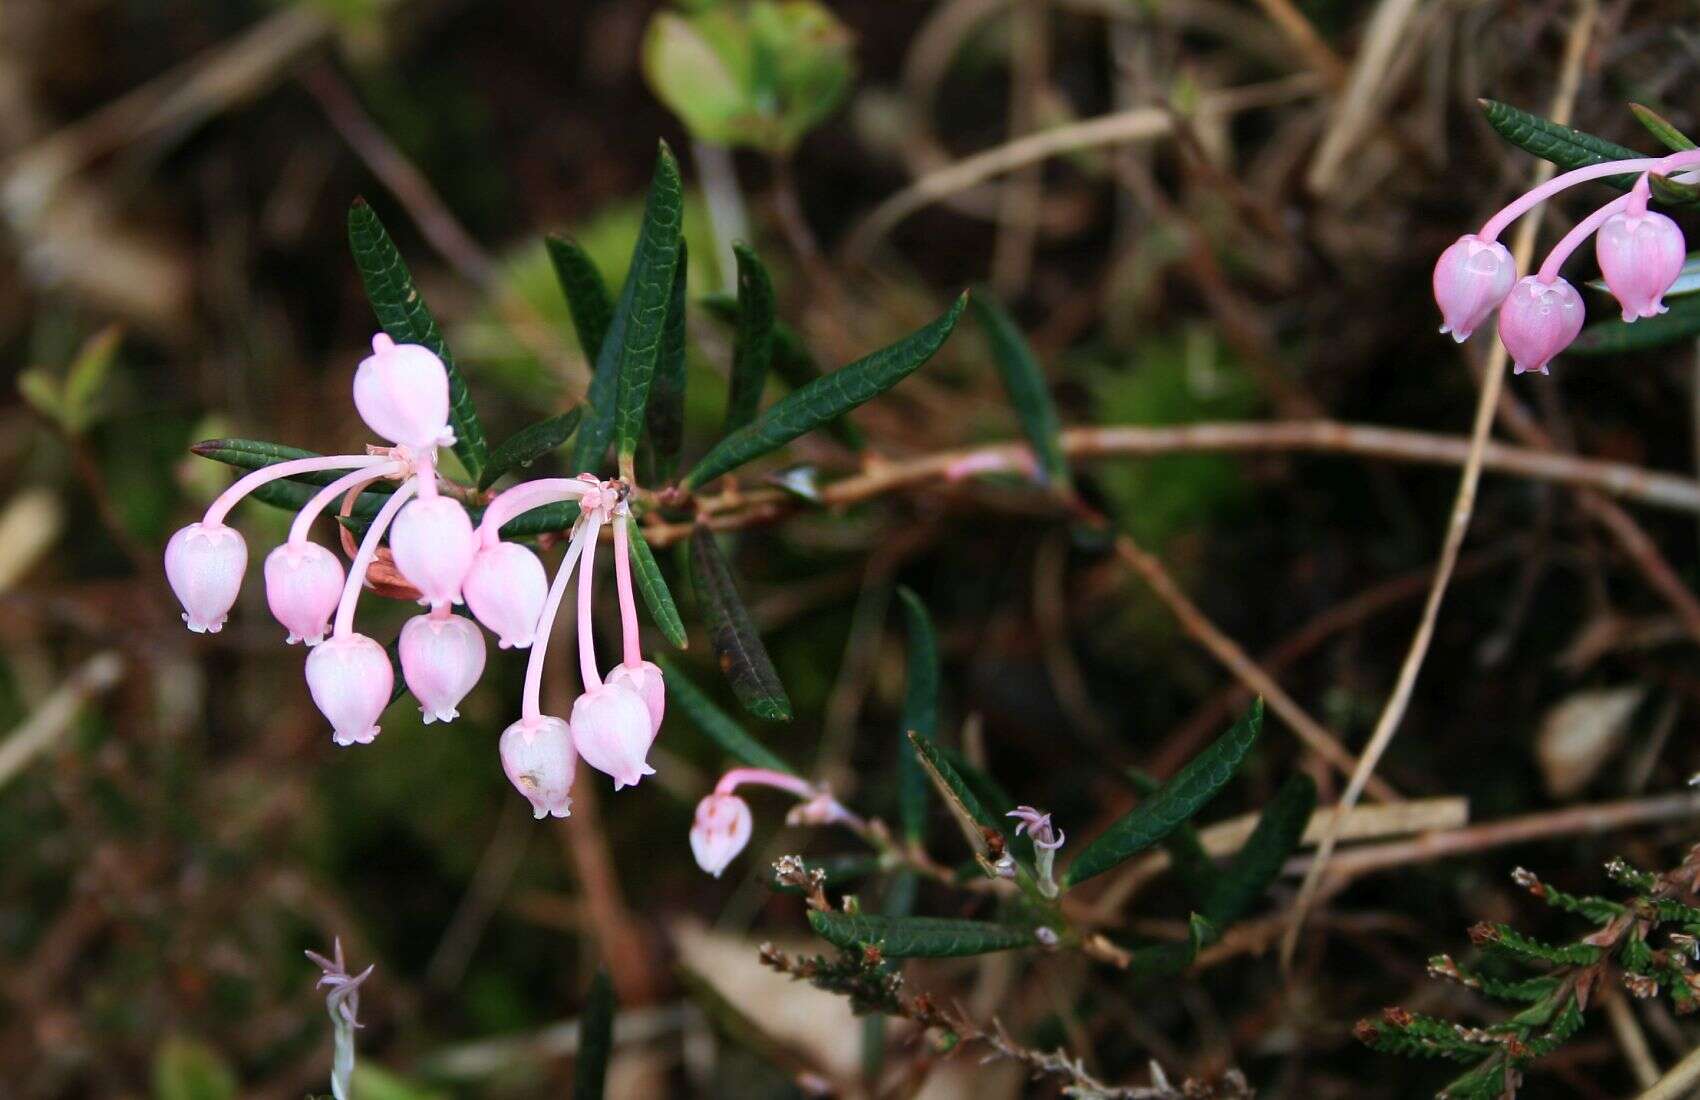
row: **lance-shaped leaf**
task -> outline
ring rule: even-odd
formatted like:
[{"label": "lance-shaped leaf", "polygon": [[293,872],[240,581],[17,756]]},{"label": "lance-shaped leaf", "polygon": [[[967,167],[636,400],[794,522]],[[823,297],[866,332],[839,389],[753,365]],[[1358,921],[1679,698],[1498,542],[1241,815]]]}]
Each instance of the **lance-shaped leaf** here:
[{"label": "lance-shaped leaf", "polygon": [[[564,501],[550,504],[524,512],[501,527],[499,533],[504,539],[523,539],[569,531],[576,522],[580,513],[577,501]],[[472,516],[475,523],[479,520],[481,513]]]},{"label": "lance-shaped leaf", "polygon": [[632,293],[622,339],[615,418],[618,449],[623,474],[629,473],[644,426],[649,393],[661,352],[679,256],[683,208],[683,194],[678,165],[666,142],[661,143],[627,280]]},{"label": "lance-shaped leaf", "polygon": [[1201,914],[1194,913],[1189,916],[1188,938],[1185,942],[1149,945],[1131,951],[1125,972],[1131,975],[1146,977],[1172,976],[1185,971],[1197,957],[1198,953],[1220,937],[1220,929]]},{"label": "lance-shaped leaf", "polygon": [[1042,371],[1027,341],[1003,306],[988,291],[977,290],[972,299],[972,308],[985,333],[1008,395],[1037,460],[1038,469],[1046,483],[1065,491],[1070,487],[1070,471],[1062,448],[1060,422]]},{"label": "lance-shaped leaf", "polygon": [[903,743],[899,746],[898,761],[899,815],[904,837],[917,841],[923,837],[926,822],[928,778],[907,741],[907,732],[912,731],[930,741],[937,735],[939,700],[940,664],[935,632],[929,614],[917,595],[907,587],[899,587],[898,594],[903,610],[908,642],[907,673],[902,718]]},{"label": "lance-shaped leaf", "polygon": [[439,357],[447,370],[450,395],[450,421],[456,437],[454,451],[473,480],[481,478],[488,459],[487,443],[466,382],[447,347],[437,323],[415,285],[401,255],[375,213],[363,199],[356,199],[348,214],[348,231],[351,249],[370,302],[381,327],[395,342],[421,344]]},{"label": "lance-shaped leaf", "polygon": [[592,981],[584,1010],[579,1020],[579,1045],[574,1064],[572,1100],[600,1100],[604,1095],[605,1080],[613,1044],[612,1034],[616,1005],[612,985],[607,971],[599,969]]},{"label": "lance-shaped leaf", "polygon": [[985,836],[986,830],[1002,834],[1006,825],[987,807],[933,740],[912,730],[906,735],[914,748],[919,763],[957,819],[965,837],[976,852],[984,854],[987,847]]},{"label": "lance-shaped leaf", "polygon": [[693,531],[689,544],[692,581],[717,661],[742,705],[757,717],[789,721],[792,715],[790,702],[739,593],[730,567],[711,532],[700,526]]},{"label": "lance-shaped leaf", "polygon": [[[296,459],[318,457],[318,453],[271,442],[236,438],[227,438],[202,441],[191,446],[192,453],[247,471],[252,471]],[[263,503],[290,510],[298,510],[306,505],[319,488],[351,471],[347,470],[315,471],[264,484],[248,495]],[[382,481],[361,493],[352,511],[355,516],[368,516],[374,513],[393,490],[394,482]],[[339,501],[329,511],[334,512],[341,506]]]},{"label": "lance-shaped leaf", "polygon": [[[1487,122],[1506,140],[1566,170],[1611,161],[1643,158],[1643,154],[1626,147],[1520,110],[1498,101],[1484,99],[1480,101]],[[1700,200],[1700,188],[1655,176],[1652,181],[1654,197],[1668,205],[1683,205]],[[1603,178],[1602,183],[1627,191],[1636,180],[1636,172]]]},{"label": "lance-shaped leaf", "polygon": [[1161,841],[1208,803],[1231,779],[1261,732],[1264,711],[1262,699],[1257,699],[1240,721],[1147,799],[1086,846],[1071,863],[1064,880],[1071,886],[1087,880]]},{"label": "lance-shaped leaf", "polygon": [[576,241],[551,235],[546,238],[546,248],[558,281],[563,291],[580,346],[593,371],[612,319],[614,303],[603,276],[583,248]]},{"label": "lance-shaped leaf", "polygon": [[1204,915],[1219,926],[1226,926],[1242,918],[1278,877],[1285,862],[1298,846],[1316,806],[1316,783],[1307,775],[1297,772],[1287,780],[1262,812],[1252,834],[1241,848],[1226,871],[1215,880],[1203,909]]},{"label": "lance-shaped leaf", "polygon": [[[823,372],[799,333],[783,321],[776,319],[773,325],[773,341],[772,370],[790,391],[798,390],[820,378]],[[824,425],[824,429],[851,450],[860,452],[865,446],[865,437],[847,417],[841,416]],[[738,305],[735,297],[725,294],[712,294],[701,299],[700,303],[715,319],[735,324],[738,316]]]},{"label": "lance-shaped leaf", "polygon": [[555,450],[564,444],[575,432],[583,416],[583,406],[577,406],[565,413],[534,423],[514,434],[491,452],[484,474],[479,478],[478,487],[485,490],[503,475],[514,470],[527,468],[538,458]]},{"label": "lance-shaped leaf", "polygon": [[720,708],[689,679],[672,660],[663,655],[657,655],[655,660],[662,669],[667,690],[672,701],[700,731],[733,758],[747,765],[796,775],[795,769],[748,734],[737,721]]},{"label": "lance-shaped leaf", "polygon": [[1659,141],[1673,151],[1684,151],[1696,148],[1696,144],[1660,114],[1641,104],[1632,103],[1629,108],[1638,121]]},{"label": "lance-shaped leaf", "polygon": [[[1170,857],[1178,880],[1189,903],[1195,907],[1203,908],[1212,892],[1217,875],[1217,868],[1205,849],[1197,832],[1190,824],[1183,824],[1161,842]],[[1135,771],[1130,778],[1142,797],[1149,797],[1162,787],[1159,782],[1142,772]]]},{"label": "lance-shaped leaf", "polygon": [[773,356],[775,303],[772,282],[764,265],[749,246],[739,243],[734,245],[737,268],[737,310],[733,356],[723,433],[731,433],[751,423],[757,415]]},{"label": "lance-shaped leaf", "polygon": [[1672,301],[1666,313],[1625,324],[1620,318],[1599,322],[1587,327],[1565,352],[1569,354],[1588,356],[1612,355],[1642,350],[1689,339],[1700,334],[1700,296],[1688,295]]},{"label": "lance-shaped leaf", "polygon": [[688,644],[684,625],[669,587],[635,517],[628,515],[625,520],[628,530],[634,581],[654,621],[671,644],[678,648],[687,648]]},{"label": "lance-shaped leaf", "polygon": [[677,468],[683,445],[687,375],[686,363],[687,337],[686,295],[688,267],[688,251],[685,241],[681,238],[661,350],[651,387],[646,418],[646,437],[652,457],[651,482],[659,484],[671,480]]},{"label": "lance-shaped leaf", "polygon": [[809,922],[816,932],[834,945],[853,950],[875,945],[888,958],[927,958],[972,956],[1038,944],[1035,928],[956,918],[910,917],[809,911]]},{"label": "lance-shaped leaf", "polygon": [[602,463],[615,432],[615,412],[619,389],[619,365],[635,289],[635,281],[628,277],[621,291],[600,349],[595,359],[594,371],[586,397],[586,415],[574,439],[572,458],[572,472],[595,472]]},{"label": "lance-shaped leaf", "polygon": [[773,450],[864,403],[892,387],[930,359],[948,338],[968,300],[965,292],[943,315],[900,341],[802,387],[768,408],[752,423],[726,437],[698,462],[682,483],[692,490],[719,476]]}]

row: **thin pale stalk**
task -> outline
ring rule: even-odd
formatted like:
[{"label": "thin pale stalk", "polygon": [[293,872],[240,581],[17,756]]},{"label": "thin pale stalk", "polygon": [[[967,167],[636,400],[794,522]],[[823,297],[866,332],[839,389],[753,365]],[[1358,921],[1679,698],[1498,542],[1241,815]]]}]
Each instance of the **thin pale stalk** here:
[{"label": "thin pale stalk", "polygon": [[365,535],[351,564],[338,607],[333,632],[334,637],[341,638],[352,634],[355,609],[368,569],[376,555],[379,543],[397,512],[415,494],[418,478],[410,478],[396,490],[375,516]]},{"label": "thin pale stalk", "polygon": [[573,573],[574,567],[583,551],[587,536],[594,531],[594,526],[587,521],[581,521],[558,568],[541,613],[529,655],[522,697],[522,717],[529,722],[541,717],[540,698],[542,674],[554,622],[567,585]]},{"label": "thin pale stalk", "polygon": [[622,626],[623,660],[625,665],[635,668],[642,664],[641,642],[637,617],[630,562],[630,537],[625,516],[618,516],[613,520],[615,565]]},{"label": "thin pale stalk", "polygon": [[602,683],[596,664],[591,608],[594,585],[594,560],[602,522],[599,517],[592,519],[587,526],[591,533],[582,552],[583,562],[578,581],[578,643],[581,675],[584,690],[588,692],[600,687]]},{"label": "thin pale stalk", "polygon": [[394,461],[389,456],[355,455],[319,456],[276,463],[250,472],[236,481],[215,499],[206,511],[202,521],[205,526],[219,526],[230,510],[246,495],[261,486],[275,480],[310,473],[341,469],[364,469]]},{"label": "thin pale stalk", "polygon": [[300,543],[306,540],[312,524],[331,503],[344,493],[362,491],[373,482],[402,473],[406,468],[406,464],[398,461],[385,466],[357,470],[330,483],[313,496],[297,514],[291,526],[288,541],[293,544]]}]

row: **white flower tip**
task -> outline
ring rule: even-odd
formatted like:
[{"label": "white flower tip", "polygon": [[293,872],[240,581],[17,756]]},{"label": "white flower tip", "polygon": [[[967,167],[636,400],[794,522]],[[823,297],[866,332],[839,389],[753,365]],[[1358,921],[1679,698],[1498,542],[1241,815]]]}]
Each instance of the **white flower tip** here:
[{"label": "white flower tip", "polygon": [[1455,343],[1462,344],[1466,342],[1471,335],[1471,331],[1453,330],[1449,331],[1447,327],[1443,326],[1441,332],[1450,334]]},{"label": "white flower tip", "polygon": [[380,726],[374,725],[358,733],[346,733],[339,731],[333,732],[333,742],[339,746],[345,747],[357,744],[368,744],[373,743],[380,732]]}]

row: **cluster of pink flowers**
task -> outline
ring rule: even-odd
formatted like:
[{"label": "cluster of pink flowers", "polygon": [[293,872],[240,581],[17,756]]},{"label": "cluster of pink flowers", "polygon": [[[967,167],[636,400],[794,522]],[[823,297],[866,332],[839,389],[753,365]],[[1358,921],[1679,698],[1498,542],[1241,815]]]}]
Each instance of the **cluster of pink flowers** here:
[{"label": "cluster of pink flowers", "polygon": [[[288,540],[268,555],[263,568],[268,605],[292,643],[305,642],[307,687],[340,745],[372,742],[394,689],[391,662],[382,644],[354,629],[356,603],[387,532],[393,565],[429,609],[403,625],[397,646],[405,684],[417,699],[425,722],[452,721],[485,667],[486,647],[478,622],[497,635],[499,648],[530,648],[521,715],[499,739],[503,770],[540,817],[569,815],[577,759],[611,776],[618,790],[654,772],[645,760],[663,719],[665,696],[661,670],[641,655],[631,573],[626,484],[584,476],[523,482],[491,499],[476,530],[462,502],[439,491],[436,448],[450,444],[448,375],[439,357],[420,345],[399,345],[380,333],[354,375],[354,401],[365,424],[392,445],[367,454],[317,457],[276,463],[243,476],[213,502],[201,520],[175,533],[165,551],[165,570],[192,632],[217,632],[237,599],[247,562],[246,541],[223,520],[241,498],[268,481],[305,474],[348,469],[313,496],[293,521]],[[552,627],[574,567],[578,566],[578,641],[583,690],[568,720],[541,713],[542,668]],[[385,479],[400,482],[365,531],[347,575],[334,553],[307,538],[313,522],[333,502]],[[591,623],[594,565],[601,528],[611,523],[623,636],[623,661],[604,680],[597,671]],[[552,584],[535,552],[499,537],[500,527],[531,508],[575,500],[581,512]],[[451,612],[462,602],[477,622]]]},{"label": "cluster of pink flowers", "polygon": [[[1478,233],[1464,235],[1441,254],[1433,274],[1433,290],[1445,322],[1440,329],[1462,343],[1498,308],[1500,338],[1514,361],[1516,373],[1548,371],[1548,363],[1579,335],[1584,319],[1585,307],[1576,289],[1558,274],[1561,266],[1590,235],[1596,235],[1596,257],[1608,288],[1617,300],[1626,323],[1666,311],[1662,299],[1682,271],[1686,248],[1681,230],[1670,218],[1648,209],[1651,177],[1700,167],[1700,151],[1689,150],[1660,158],[1642,158],[1602,163],[1566,172],[1518,198],[1490,218]],[[1497,237],[1517,218],[1560,191],[1591,179],[1639,172],[1632,190],[1588,215],[1558,242],[1535,274],[1518,279],[1515,261]]]}]

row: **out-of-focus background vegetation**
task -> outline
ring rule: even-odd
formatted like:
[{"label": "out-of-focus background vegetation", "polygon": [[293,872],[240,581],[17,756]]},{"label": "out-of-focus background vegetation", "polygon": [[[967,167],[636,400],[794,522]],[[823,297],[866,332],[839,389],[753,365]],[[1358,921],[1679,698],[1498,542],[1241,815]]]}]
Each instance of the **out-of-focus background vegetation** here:
[{"label": "out-of-focus background vegetation", "polygon": [[[0,1007],[0,1097],[297,1097],[325,1087],[329,1026],[302,951],[340,939],[356,965],[375,962],[360,1041],[369,1097],[561,1096],[589,974],[606,960],[623,1008],[610,1089],[617,1096],[796,1095],[795,1082],[715,1031],[676,969],[683,964],[819,1063],[853,1077],[862,1033],[839,1002],[760,970],[754,943],[803,937],[801,906],[757,881],[772,856],[816,843],[761,806],[752,850],[719,882],[694,867],[685,840],[692,808],[724,761],[675,714],[660,737],[654,779],[618,796],[582,774],[570,822],[534,824],[500,772],[494,738],[517,710],[520,663],[497,655],[455,726],[426,728],[398,704],[372,747],[335,749],[251,572],[232,624],[216,637],[184,632],[159,568],[161,547],[231,476],[186,452],[196,439],[241,434],[332,452],[364,442],[347,387],[374,324],[345,244],[347,204],[364,194],[395,234],[498,435],[577,401],[588,377],[540,242],[547,231],[575,235],[615,280],[625,265],[659,136],[685,163],[693,298],[726,288],[705,199],[735,196],[779,286],[780,312],[832,366],[907,333],[967,283],[996,285],[1033,340],[1069,425],[1326,417],[1464,436],[1487,337],[1459,352],[1437,333],[1428,272],[1440,249],[1521,188],[1534,164],[1480,120],[1478,95],[1546,111],[1576,5],[1558,0],[837,0],[789,30],[797,109],[739,129],[740,90],[693,69],[713,35],[646,2],[8,0],[0,11],[0,343],[11,382],[0,396]],[[1115,560],[987,487],[898,498],[744,534],[735,555],[798,718],[754,731],[864,809],[889,814],[904,652],[892,586],[916,588],[942,632],[947,730],[974,717],[989,771],[1081,836],[1124,801],[1122,767],[1168,775],[1231,717],[1231,678]],[[1643,797],[1696,770],[1694,647],[1640,569],[1571,488],[1490,475],[1433,653],[1382,776],[1408,795],[1465,795],[1478,822]],[[1156,988],[1071,957],[911,966],[912,979],[1047,1046],[1065,1042],[1107,1079],[1241,1067],[1267,1097],[1421,1096],[1445,1079],[1357,1046],[1351,1022],[1394,1001],[1477,1019],[1469,996],[1425,981],[1424,961],[1486,918],[1564,934],[1505,875],[1520,862],[1569,889],[1595,889],[1607,855],[1668,866],[1697,831],[1682,819],[1392,865],[1327,900],[1284,977],[1263,944]],[[1080,467],[1086,493],[1163,559],[1203,610],[1349,746],[1361,745],[1391,683],[1442,533],[1456,473],[1358,455],[1277,453],[1105,459]],[[1554,447],[1680,473],[1694,469],[1694,351],[1568,360],[1511,392]],[[1686,3],[1602,3],[1579,70],[1574,124],[1630,146],[1654,148],[1623,105],[1643,101],[1690,126],[1700,51]],[[963,327],[934,364],[855,418],[881,457],[1018,436],[978,331]],[[889,226],[877,209],[915,179],[1027,133],[1140,110],[1123,135],[944,192]],[[1616,1033],[1600,1025],[1532,1078],[1532,1095],[1602,1097],[1633,1089]],[[705,311],[692,316],[690,433],[705,442],[721,418],[728,332]],[[1293,768],[1311,767],[1330,800],[1339,784],[1277,723],[1216,814],[1260,806]],[[965,1055],[935,1068],[926,1096],[1053,1094]],[[1686,584],[1697,578],[1695,517],[1631,505],[1632,516]],[[1695,1034],[1654,1003],[1633,1011],[1658,1063],[1674,1061]],[[250,503],[236,513],[256,561],[287,517]],[[1158,889],[1136,903],[1159,933],[1186,913]],[[825,437],[798,450],[828,473],[849,467]],[[407,610],[371,598],[363,614],[391,633]],[[1586,212],[1561,203],[1544,240]],[[715,684],[699,643],[684,664]]]}]

